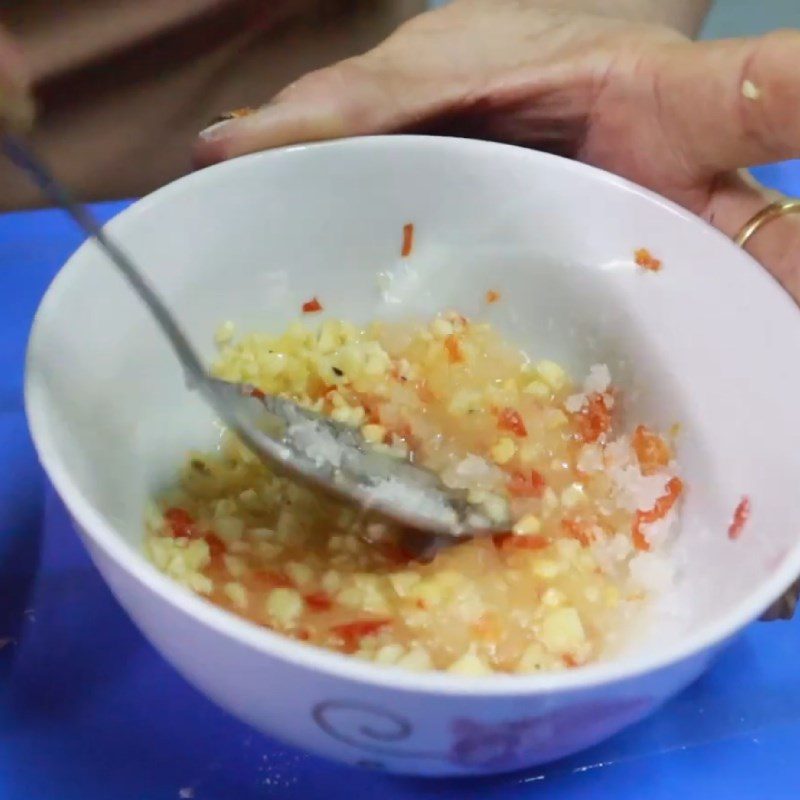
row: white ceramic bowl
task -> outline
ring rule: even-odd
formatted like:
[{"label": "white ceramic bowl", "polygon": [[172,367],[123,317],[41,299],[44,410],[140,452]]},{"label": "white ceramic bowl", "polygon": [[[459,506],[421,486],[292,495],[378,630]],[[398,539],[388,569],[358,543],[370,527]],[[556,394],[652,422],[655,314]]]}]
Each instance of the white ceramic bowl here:
[{"label": "white ceramic bowl", "polygon": [[[800,427],[796,419],[800,386],[800,315],[794,304],[753,260],[700,220],[636,186],[583,165],[512,147],[443,138],[397,137],[351,140],[253,155],[188,176],[133,205],[110,224],[109,231],[136,257],[210,359],[213,330],[227,318],[241,328],[279,329],[298,316],[301,303],[316,294],[331,315],[363,320],[408,312],[432,313],[450,307],[491,319],[530,352],[564,361],[579,374],[595,361],[607,362],[627,395],[632,420],[684,426],[679,457],[689,488],[677,551],[683,574],[676,591],[653,610],[648,630],[617,661],[542,676],[467,679],[382,668],[297,643],[242,621],[190,594],[156,571],[140,553],[144,501],[167,480],[188,447],[213,441],[212,419],[197,397],[187,392],[173,356],[143,308],[92,244],[83,245],[56,278],[37,314],[29,352],[26,394],[30,423],[39,455],[107,584],[148,639],[186,678],[230,712],[270,735],[343,762],[419,774],[478,774],[530,766],[587,747],[642,717],[699,675],[722,645],[762,611],[800,572]],[[727,532],[734,508],[744,494],[751,496],[753,516],[739,541],[730,541]],[[646,273],[632,264],[632,253],[644,245],[665,263],[661,273]],[[416,223],[415,247],[408,268],[399,259],[402,226]],[[375,276],[386,269],[398,274],[389,303],[381,299]],[[487,312],[482,298],[488,289],[499,289],[503,299]]]}]

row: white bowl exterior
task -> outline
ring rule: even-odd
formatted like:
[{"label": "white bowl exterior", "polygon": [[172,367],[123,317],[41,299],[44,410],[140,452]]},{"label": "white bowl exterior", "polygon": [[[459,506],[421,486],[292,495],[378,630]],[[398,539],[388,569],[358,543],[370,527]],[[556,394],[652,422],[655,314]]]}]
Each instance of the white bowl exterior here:
[{"label": "white bowl exterior", "polygon": [[[249,157],[190,176],[146,198],[112,222],[109,230],[138,260],[209,358],[214,327],[231,317],[240,329],[280,329],[297,316],[302,302],[317,294],[332,316],[365,320],[409,311],[428,315],[449,306],[491,320],[535,355],[559,359],[580,374],[594,361],[607,361],[623,389],[630,420],[683,427],[679,457],[689,488],[676,557],[684,573],[678,587],[655,611],[654,624],[623,659],[555,675],[461,683],[440,675],[398,675],[256,631],[170,584],[140,554],[143,503],[171,474],[184,450],[214,441],[212,419],[198,399],[186,391],[174,360],[148,316],[91,243],[80,248],[50,289],[38,313],[29,353],[26,399],[33,437],[43,463],[117,596],[150,639],[187,677],[236,714],[262,728],[307,748],[351,762],[371,757],[325,735],[309,718],[310,702],[354,698],[411,715],[414,748],[446,754],[458,716],[492,724],[539,716],[575,703],[575,714],[599,702],[648,698],[642,708],[654,706],[697,674],[718,644],[756,616],[800,571],[800,505],[795,499],[800,477],[800,427],[796,423],[800,354],[797,308],[744,253],[695,218],[623,180],[551,156],[486,143],[414,137],[346,141]],[[550,753],[537,744],[516,767],[577,749],[612,732],[636,714],[627,706],[593,713],[597,726],[575,722]],[[456,770],[448,760],[386,756],[387,767],[410,772]],[[726,537],[733,510],[744,493],[752,497],[753,517],[739,542]],[[661,274],[644,274],[632,264],[632,253],[644,245],[665,262]],[[406,262],[399,258],[402,225],[416,223],[415,250]],[[395,275],[390,294],[382,299],[375,278],[380,270]],[[482,300],[487,289],[501,290],[501,301],[488,310]]]},{"label": "white bowl exterior", "polygon": [[560,758],[599,742],[647,715],[703,672],[717,648],[703,650],[665,668],[615,684],[529,696],[473,696],[469,693],[437,694],[363,682],[297,665],[232,639],[179,608],[166,604],[93,543],[92,535],[75,524],[96,565],[117,598],[149,641],[189,682],[235,716],[269,735],[322,756],[355,766],[401,774],[436,776],[471,776],[528,768]]}]

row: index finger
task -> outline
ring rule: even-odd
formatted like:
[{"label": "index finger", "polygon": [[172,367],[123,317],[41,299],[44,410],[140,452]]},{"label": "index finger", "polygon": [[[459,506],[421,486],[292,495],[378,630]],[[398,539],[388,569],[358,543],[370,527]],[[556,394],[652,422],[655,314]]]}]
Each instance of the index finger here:
[{"label": "index finger", "polygon": [[14,39],[0,27],[0,120],[17,128],[27,128],[33,122],[34,106],[31,94],[31,82],[22,51]]},{"label": "index finger", "polygon": [[800,31],[783,31],[761,37],[683,45],[664,52],[657,79],[663,126],[669,138],[695,169],[708,176],[739,168],[800,157]]}]

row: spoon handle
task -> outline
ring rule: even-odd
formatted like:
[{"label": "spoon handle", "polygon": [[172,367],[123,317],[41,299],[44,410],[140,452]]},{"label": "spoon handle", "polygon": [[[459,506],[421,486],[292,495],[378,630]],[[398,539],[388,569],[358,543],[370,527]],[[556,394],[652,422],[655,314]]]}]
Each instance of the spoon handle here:
[{"label": "spoon handle", "polygon": [[115,265],[145,304],[171,344],[189,379],[202,386],[207,382],[207,373],[198,355],[168,309],[133,262],[107,235],[100,224],[87,207],[75,200],[62,183],[58,181],[43,161],[34,152],[28,143],[14,134],[6,133],[3,138],[3,149],[10,160],[27,174],[53,204],[65,211],[87,235],[95,241]]}]

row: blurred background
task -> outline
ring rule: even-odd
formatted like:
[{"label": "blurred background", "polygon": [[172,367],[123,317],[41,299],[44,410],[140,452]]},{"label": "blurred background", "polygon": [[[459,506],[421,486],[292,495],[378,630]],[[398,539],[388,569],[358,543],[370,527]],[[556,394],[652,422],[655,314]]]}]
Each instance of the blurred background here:
[{"label": "blurred background", "polygon": [[704,37],[714,38],[757,34],[783,27],[796,27],[800,22],[800,0],[764,0],[757,2],[750,0],[716,0],[715,7],[704,30]]}]

